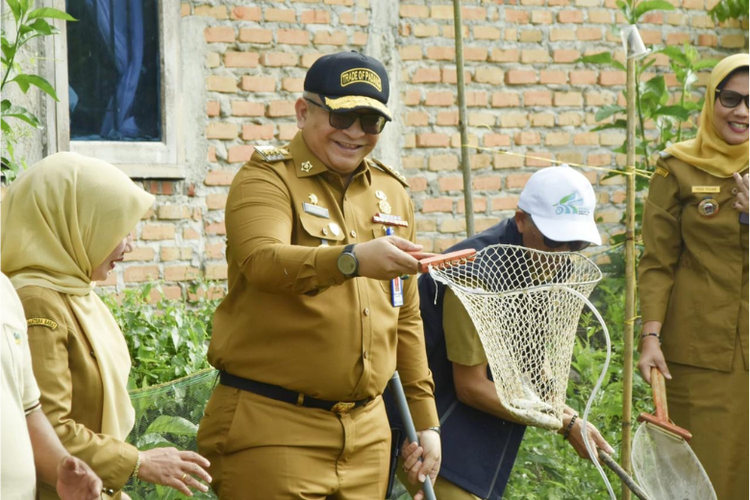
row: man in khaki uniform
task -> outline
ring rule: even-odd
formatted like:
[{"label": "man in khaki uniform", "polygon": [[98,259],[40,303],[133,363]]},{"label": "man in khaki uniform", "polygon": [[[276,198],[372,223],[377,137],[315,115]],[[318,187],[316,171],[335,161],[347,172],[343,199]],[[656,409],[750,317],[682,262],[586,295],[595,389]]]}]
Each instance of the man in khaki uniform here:
[{"label": "man in khaki uniform", "polygon": [[226,208],[230,291],[216,311],[208,361],[221,371],[220,382],[211,397],[198,434],[199,451],[210,460],[214,487],[222,499],[344,498],[373,500],[384,497],[388,479],[390,431],[381,395],[397,367],[424,450],[422,474],[436,476],[441,460],[438,421],[434,402],[432,377],[427,366],[416,279],[399,280],[400,275],[416,273],[419,245],[412,243],[415,233],[413,210],[403,177],[376,160],[366,159],[391,115],[386,105],[390,89],[385,68],[377,60],[354,52],[325,55],[311,67],[305,79],[303,96],[295,103],[299,132],[285,149],[258,148],[251,159],[238,173],[231,187]]}]

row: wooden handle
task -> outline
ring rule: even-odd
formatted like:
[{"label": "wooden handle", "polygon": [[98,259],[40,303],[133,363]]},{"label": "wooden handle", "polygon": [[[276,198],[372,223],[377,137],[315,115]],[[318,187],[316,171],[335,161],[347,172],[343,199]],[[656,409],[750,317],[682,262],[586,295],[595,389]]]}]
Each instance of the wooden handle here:
[{"label": "wooden handle", "polygon": [[657,367],[651,367],[651,379],[652,393],[655,409],[655,416],[660,420],[667,422],[669,421],[665,382],[664,376]]},{"label": "wooden handle", "polygon": [[454,265],[459,263],[464,260],[470,260],[476,253],[476,249],[466,249],[444,254],[440,254],[425,258],[426,259],[419,260],[419,273],[425,273],[429,272],[429,266],[438,267],[442,265]]}]

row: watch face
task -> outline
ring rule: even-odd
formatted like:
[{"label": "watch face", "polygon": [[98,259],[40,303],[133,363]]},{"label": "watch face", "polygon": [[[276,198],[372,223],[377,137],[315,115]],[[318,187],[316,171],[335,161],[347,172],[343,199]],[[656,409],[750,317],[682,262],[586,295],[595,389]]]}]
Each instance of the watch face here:
[{"label": "watch face", "polygon": [[356,259],[353,255],[348,253],[344,253],[339,257],[337,262],[339,270],[344,274],[348,276],[354,274],[357,269],[357,263]]}]

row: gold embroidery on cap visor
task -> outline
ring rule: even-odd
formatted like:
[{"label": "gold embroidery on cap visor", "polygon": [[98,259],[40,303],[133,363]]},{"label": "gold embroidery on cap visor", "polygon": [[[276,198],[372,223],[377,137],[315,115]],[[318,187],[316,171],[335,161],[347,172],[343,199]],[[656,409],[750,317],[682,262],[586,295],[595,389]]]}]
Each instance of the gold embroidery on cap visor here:
[{"label": "gold embroidery on cap visor", "polygon": [[347,110],[351,110],[359,108],[370,108],[377,111],[385,116],[390,122],[392,119],[391,114],[386,106],[381,102],[365,96],[344,96],[339,98],[334,98],[324,97],[324,103],[331,111]]},{"label": "gold embroidery on cap visor", "polygon": [[367,68],[354,68],[343,72],[340,76],[340,85],[343,87],[357,83],[363,83],[371,85],[380,92],[382,92],[382,85],[381,78],[373,71]]}]

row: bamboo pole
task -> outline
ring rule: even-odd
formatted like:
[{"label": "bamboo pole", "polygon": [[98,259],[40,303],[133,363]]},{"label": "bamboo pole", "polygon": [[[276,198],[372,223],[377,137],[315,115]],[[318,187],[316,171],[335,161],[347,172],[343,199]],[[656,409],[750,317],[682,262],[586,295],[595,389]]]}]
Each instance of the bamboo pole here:
[{"label": "bamboo pole", "polygon": [[[625,290],[626,294],[625,313],[625,322],[623,330],[624,351],[623,388],[622,442],[621,465],[631,475],[631,439],[633,363],[635,300],[635,166],[636,90],[636,73],[635,69],[636,59],[631,57],[631,44],[627,43],[627,115],[626,194],[625,270],[626,277]],[[630,490],[623,484],[622,491],[622,500],[630,500]]]},{"label": "bamboo pole", "polygon": [[466,227],[467,237],[472,236],[474,232],[473,199],[470,161],[468,147],[468,135],[466,117],[466,107],[464,73],[463,45],[462,34],[462,17],[460,0],[453,0],[454,12],[455,47],[458,95],[459,107],[459,122],[461,145],[461,162],[463,174]]}]

